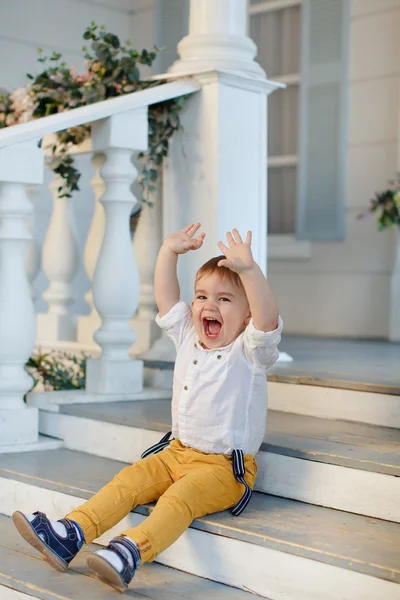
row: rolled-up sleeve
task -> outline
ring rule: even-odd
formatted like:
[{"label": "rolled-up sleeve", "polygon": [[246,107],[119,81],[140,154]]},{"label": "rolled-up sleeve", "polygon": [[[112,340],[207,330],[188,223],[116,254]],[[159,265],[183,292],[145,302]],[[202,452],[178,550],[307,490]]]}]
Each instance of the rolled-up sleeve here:
[{"label": "rolled-up sleeve", "polygon": [[279,316],[277,328],[273,331],[265,332],[256,329],[252,319],[246,328],[244,336],[244,347],[247,358],[252,362],[256,363],[260,367],[267,369],[273,365],[277,360],[279,356],[278,345],[281,340],[281,334],[283,327],[283,322],[280,316]]},{"label": "rolled-up sleeve", "polygon": [[158,314],[155,319],[157,324],[175,344],[176,349],[178,349],[182,342],[193,326],[192,319],[192,312],[189,306],[184,301],[180,300],[171,308],[169,312],[162,317]]}]

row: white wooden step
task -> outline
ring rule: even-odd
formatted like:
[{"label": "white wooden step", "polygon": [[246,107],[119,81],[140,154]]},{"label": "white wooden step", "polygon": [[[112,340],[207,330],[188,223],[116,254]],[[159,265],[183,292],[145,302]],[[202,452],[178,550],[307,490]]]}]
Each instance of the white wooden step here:
[{"label": "white wooden step", "polygon": [[[86,546],[77,556],[66,573],[57,573],[42,559],[39,554],[17,534],[10,517],[0,516],[0,600],[19,600],[31,598],[37,598],[41,600],[83,600],[111,600],[118,597],[117,593],[97,579],[86,565],[87,556],[97,547],[93,545]],[[261,597],[233,588],[154,563],[145,565],[137,571],[126,596],[149,600],[202,600],[210,597],[216,600],[250,600]]]},{"label": "white wooden step", "polygon": [[[172,546],[158,557],[158,561],[165,565],[252,592],[273,600],[400,600],[400,524],[351,514],[281,498],[256,493],[244,514],[236,518],[229,512],[215,514],[195,521],[187,532]],[[124,465],[115,461],[63,449],[50,452],[0,455],[0,512],[8,516],[16,509],[28,512],[39,509],[45,512],[52,518],[59,518],[89,497],[108,481]],[[118,526],[102,537],[100,542],[104,543],[127,527],[134,526],[143,520],[151,507],[139,507]]]},{"label": "white wooden step", "polygon": [[[400,431],[395,429],[296,415],[269,410],[267,422],[267,433],[261,450],[257,456],[259,472],[255,487],[258,491],[365,515],[400,522]],[[127,402],[84,405],[58,406],[58,412],[40,411],[40,429],[42,433],[63,439],[67,448],[128,462],[138,460],[143,450],[156,442],[170,427],[170,402],[166,400],[148,400],[143,402]]]}]

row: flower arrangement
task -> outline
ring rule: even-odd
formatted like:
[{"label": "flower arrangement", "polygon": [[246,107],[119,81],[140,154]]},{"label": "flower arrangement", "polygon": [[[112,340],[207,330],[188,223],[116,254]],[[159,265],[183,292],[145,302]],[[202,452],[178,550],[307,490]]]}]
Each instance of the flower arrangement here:
[{"label": "flower arrangement", "polygon": [[26,365],[28,371],[33,378],[34,384],[30,392],[38,386],[45,391],[62,390],[85,389],[86,367],[86,354],[75,355],[71,353],[55,351],[50,353],[37,353],[30,357]]},{"label": "flower arrangement", "polygon": [[[164,81],[144,81],[140,79],[139,65],[147,65],[151,66],[158,52],[156,48],[152,51],[142,50],[139,54],[128,39],[123,46],[118,37],[92,22],[83,35],[84,40],[90,43],[90,47],[83,46],[86,72],[78,73],[66,64],[59,52],[53,52],[50,57],[43,56],[43,51],[39,49],[39,61],[45,68],[37,75],[27,74],[29,81],[24,87],[12,92],[0,91],[0,128],[10,126],[136,91],[159,85]],[[148,151],[139,155],[143,162],[143,168],[138,180],[146,192],[154,189],[163,158],[167,155],[169,139],[180,126],[179,113],[187,98],[181,97],[149,106],[149,142]],[[57,134],[57,142],[52,146],[48,160],[50,168],[62,178],[62,184],[58,189],[59,197],[70,197],[74,191],[79,189],[80,174],[70,153],[71,146],[79,144],[90,136],[90,124],[68,129]]]},{"label": "flower arrangement", "polygon": [[359,218],[364,218],[374,213],[378,213],[378,229],[381,230],[387,229],[394,226],[400,227],[400,171],[394,180],[390,181],[388,187],[382,191],[376,193],[374,198],[370,202],[370,207],[368,211],[360,215]]}]

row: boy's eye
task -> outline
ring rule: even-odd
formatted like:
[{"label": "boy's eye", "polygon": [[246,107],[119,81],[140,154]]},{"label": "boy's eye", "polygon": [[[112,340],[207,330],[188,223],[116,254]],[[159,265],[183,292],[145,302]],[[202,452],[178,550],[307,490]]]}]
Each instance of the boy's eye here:
[{"label": "boy's eye", "polygon": [[203,300],[207,298],[203,295],[199,295],[198,294],[197,299]]},{"label": "boy's eye", "polygon": [[225,301],[230,302],[229,298],[225,297],[222,297],[219,299]]}]

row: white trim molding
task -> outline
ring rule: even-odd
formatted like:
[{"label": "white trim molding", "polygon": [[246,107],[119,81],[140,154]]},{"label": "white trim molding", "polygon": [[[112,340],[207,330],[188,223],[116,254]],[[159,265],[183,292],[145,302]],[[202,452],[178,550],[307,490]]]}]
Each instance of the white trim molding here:
[{"label": "white trim molding", "polygon": [[283,9],[301,5],[302,0],[271,0],[262,2],[249,6],[248,10],[249,16],[260,14],[262,14]]}]

